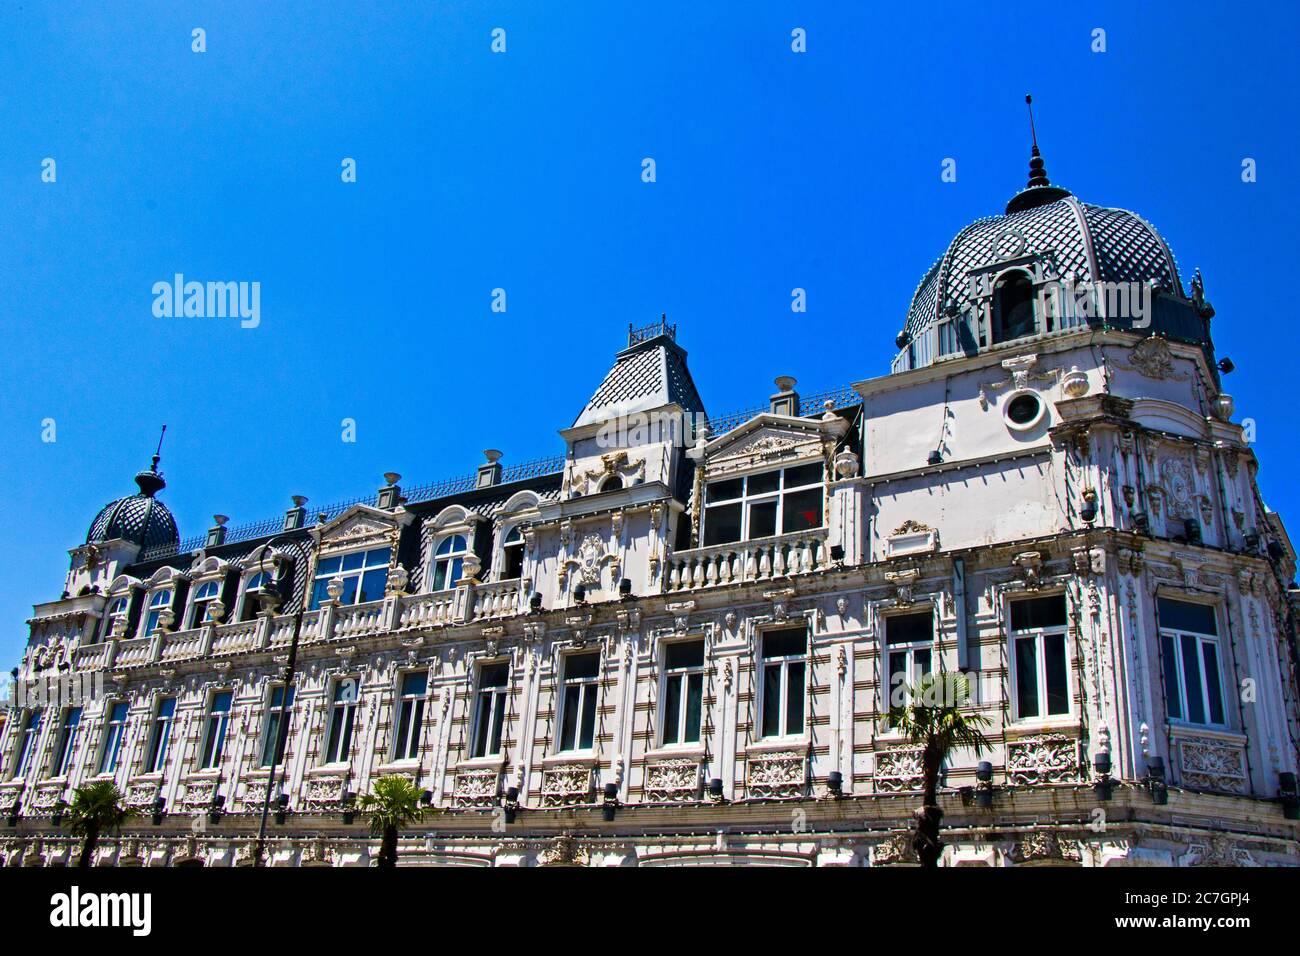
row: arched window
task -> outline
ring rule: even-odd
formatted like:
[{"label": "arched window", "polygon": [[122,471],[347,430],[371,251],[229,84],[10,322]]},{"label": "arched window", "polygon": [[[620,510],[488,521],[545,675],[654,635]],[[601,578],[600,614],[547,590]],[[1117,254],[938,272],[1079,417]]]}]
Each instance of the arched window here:
[{"label": "arched window", "polygon": [[190,628],[196,628],[201,626],[206,622],[208,605],[219,597],[220,585],[218,581],[208,581],[199,585],[195,591],[191,603],[191,611]]},{"label": "arched window", "polygon": [[601,482],[600,491],[605,492],[622,489],[624,485],[621,477],[617,475],[610,475]]},{"label": "arched window", "polygon": [[117,621],[125,619],[129,611],[130,597],[125,595],[110,599],[104,618],[104,628],[101,640],[106,640],[110,637]]},{"label": "arched window", "polygon": [[244,589],[242,605],[239,621],[254,620],[261,607],[258,598],[261,589],[274,583],[273,578],[270,572],[258,572],[248,579]]},{"label": "arched window", "polygon": [[466,538],[462,535],[456,534],[446,538],[438,545],[435,552],[434,571],[432,590],[436,592],[451,588],[458,582],[462,574],[463,560],[467,552]]},{"label": "arched window", "polygon": [[144,635],[152,634],[157,629],[162,611],[171,605],[174,592],[169,588],[155,592],[150,598],[144,631]]},{"label": "arched window", "polygon": [[500,579],[505,580],[517,579],[522,577],[525,543],[519,528],[515,526],[505,537],[502,548],[502,563]]},{"label": "arched window", "polygon": [[1014,270],[999,279],[993,294],[993,343],[999,343],[1035,334],[1037,330],[1034,311],[1034,294],[1032,282],[1026,273]]}]

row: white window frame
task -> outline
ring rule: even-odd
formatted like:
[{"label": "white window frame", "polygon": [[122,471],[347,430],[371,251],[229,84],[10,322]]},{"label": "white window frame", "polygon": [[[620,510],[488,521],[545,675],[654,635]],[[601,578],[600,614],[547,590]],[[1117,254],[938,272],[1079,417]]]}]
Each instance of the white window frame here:
[{"label": "white window frame", "polygon": [[[296,688],[289,688],[286,694],[283,683],[273,683],[266,689],[265,708],[262,723],[262,735],[258,758],[258,770],[266,770],[271,767],[276,743],[280,730],[279,721],[290,720],[290,731],[293,710],[297,699]],[[281,691],[281,704],[274,704],[276,691]],[[286,752],[292,736],[288,734],[285,739]],[[273,718],[278,718],[272,731]],[[276,766],[284,766],[281,762]]]},{"label": "white window frame", "polygon": [[[57,778],[65,777],[70,771],[81,721],[85,714],[81,706],[71,706],[63,709],[54,757],[51,776]],[[76,713],[76,723],[69,725],[70,717]]]},{"label": "white window frame", "polygon": [[[140,637],[150,636],[157,628],[151,624],[160,616],[163,611],[174,607],[177,589],[174,583],[169,583],[165,586],[157,588],[148,592],[141,615]],[[158,598],[166,597],[159,603]]]},{"label": "white window frame", "polygon": [[[526,543],[520,526],[516,524],[509,528],[503,536],[500,552],[500,560],[498,580],[522,580],[524,576],[524,563],[526,556]],[[509,565],[509,556],[512,549],[519,552],[519,575],[515,578],[506,576]]]},{"label": "white window frame", "polygon": [[[165,768],[167,756],[170,750],[171,738],[178,698],[172,695],[159,697],[153,711],[145,760],[144,775],[161,774]],[[163,712],[164,704],[169,701],[172,703],[172,712],[164,717]]]},{"label": "white window frame", "polygon": [[[98,775],[110,775],[115,774],[120,762],[122,747],[125,741],[127,727],[130,720],[130,706],[128,701],[111,699],[106,702],[104,712],[105,727],[97,765]],[[119,705],[123,706],[122,719],[113,720],[114,709]],[[105,767],[111,753],[112,765]]]},{"label": "white window frame", "polygon": [[[1014,722],[1034,724],[1069,720],[1074,710],[1073,698],[1074,694],[1072,668],[1070,664],[1071,650],[1068,619],[1068,602],[1066,608],[1066,624],[1013,630],[1011,626],[1011,605],[1018,602],[1008,597],[1006,611],[1010,678],[1011,714]],[[1061,636],[1066,670],[1066,711],[1055,714],[1048,714],[1047,669],[1045,649],[1046,638]],[[1018,660],[1018,641],[1031,639],[1035,642],[1035,692],[1039,714],[1027,716],[1020,713],[1020,672]],[[1065,595],[1047,593],[1029,599],[1058,597],[1066,602]]]},{"label": "white window frame", "polygon": [[[463,576],[465,559],[470,555],[470,535],[460,530],[443,535],[435,541],[431,550],[430,571],[430,592],[435,593],[454,589],[459,579]],[[457,538],[463,542],[463,547],[458,550],[453,548],[445,553],[440,553],[439,549]],[[443,588],[437,586],[439,565],[445,565]],[[460,571],[456,571],[456,560],[460,561]],[[454,573],[457,579],[452,579]]]},{"label": "white window frame", "polygon": [[[14,753],[14,764],[11,779],[24,779],[34,757],[44,723],[44,710],[40,708],[32,708],[24,713],[22,722],[18,726],[16,747]],[[35,726],[31,725],[35,717]]]},{"label": "white window frame", "polygon": [[262,581],[268,581],[272,584],[276,584],[276,574],[275,569],[269,570],[254,570],[246,574],[241,582],[236,615],[228,620],[238,621],[256,620],[257,615],[260,611],[260,605],[251,607],[252,613],[248,613],[250,609],[249,600],[257,601],[258,595],[263,586]]},{"label": "white window frame", "polygon": [[[904,688],[901,701],[898,706],[909,706],[911,702],[910,692],[906,688],[917,684],[924,675],[937,673],[937,623],[934,606],[927,608],[923,606],[901,613],[889,614],[882,616],[883,630],[881,637],[884,652],[882,658],[883,666],[882,685],[884,689],[886,715],[895,706],[893,676],[893,659],[895,654],[905,655],[906,661]],[[931,620],[929,639],[890,644],[889,629],[891,620],[920,615],[928,614]],[[929,656],[929,671],[918,671],[917,651],[926,651]]]},{"label": "white window frame", "polygon": [[[510,670],[509,661],[504,659],[494,659],[477,662],[475,678],[474,711],[471,729],[470,759],[498,757],[503,753],[502,744],[510,691]],[[483,686],[483,671],[490,667],[503,667],[506,675],[501,685]],[[483,742],[482,752],[478,746],[481,734]],[[493,749],[493,739],[497,739],[497,746]]]},{"label": "white window frame", "polygon": [[[360,677],[347,675],[335,679],[330,686],[329,704],[325,729],[326,737],[324,752],[324,765],[329,766],[340,766],[348,764],[356,730],[356,720],[360,694]],[[340,688],[351,685],[355,696],[340,699],[338,695]],[[343,716],[340,725],[340,733],[334,731],[334,716],[341,711]],[[337,748],[338,754],[336,759],[330,759]],[[344,739],[340,747],[340,736]]]},{"label": "white window frame", "polygon": [[[1170,689],[1162,667],[1162,679],[1165,684],[1165,698],[1166,714],[1170,722],[1176,725],[1224,730],[1229,727],[1229,715],[1224,672],[1224,646],[1218,634],[1207,634],[1197,631],[1174,628],[1162,622],[1159,628],[1159,637],[1163,643],[1160,650],[1162,662],[1165,656],[1164,637],[1170,639],[1175,654],[1173,665],[1179,686],[1172,689],[1177,695],[1182,716],[1173,716],[1168,709]],[[1202,705],[1206,719],[1202,722],[1193,720],[1188,715],[1188,703],[1185,666],[1182,643],[1183,636],[1194,639],[1196,647],[1197,664],[1201,685]],[[1223,717],[1222,722],[1211,721],[1210,693],[1204,648],[1205,644],[1213,644],[1218,671],[1219,708]],[[1219,623],[1218,607],[1175,595],[1163,594],[1157,598],[1188,604],[1198,604],[1208,608],[1215,617],[1216,630]]]},{"label": "white window frame", "polygon": [[[220,600],[222,589],[220,579],[210,579],[196,582],[191,587],[191,592],[187,622],[187,629],[194,629],[202,626],[206,615],[206,607],[213,601]],[[205,598],[201,596],[202,591],[211,586],[214,590],[212,597]],[[200,611],[205,612],[201,616]]]},{"label": "white window frame", "polygon": [[[560,662],[560,682],[559,705],[557,709],[556,742],[556,752],[572,754],[590,753],[595,749],[599,727],[600,683],[604,663],[600,650],[583,650],[562,654]],[[568,712],[568,691],[572,687],[578,687],[577,710],[573,747],[564,747],[564,725]],[[596,659],[596,670],[594,675],[589,677],[575,677],[570,675],[571,660],[593,654]],[[583,729],[582,721],[589,695],[595,695],[595,705],[592,711],[591,745],[582,747]]]},{"label": "white window frame", "polygon": [[[706,482],[703,491],[703,520],[700,532],[701,546],[720,547],[730,544],[737,544],[779,536],[789,533],[784,527],[784,502],[787,495],[818,489],[821,493],[821,522],[819,528],[826,528],[827,514],[827,504],[825,488],[825,464],[820,458],[801,462],[793,462],[782,467],[759,470],[741,475],[719,476]],[[723,542],[713,545],[702,545],[706,538],[710,510],[740,504],[741,526],[739,539],[733,542]],[[751,535],[750,520],[751,505],[776,502],[776,529],[773,535],[766,535],[755,538]],[[818,464],[821,468],[821,474],[817,481],[787,488],[785,484],[785,472]],[[709,501],[708,486],[733,480],[742,480],[742,491],[740,497]],[[778,488],[774,491],[763,492],[751,495],[749,489],[751,479],[774,473],[780,473]]]},{"label": "white window frame", "polygon": [[[810,633],[806,623],[793,622],[787,626],[771,628],[761,632],[759,637],[756,697],[758,704],[758,739],[763,741],[796,740],[806,737],[810,719],[808,699],[808,690],[811,673]],[[798,654],[769,657],[764,654],[765,643],[769,637],[802,628],[805,636],[804,650]],[[770,735],[765,732],[767,711],[766,690],[768,668],[778,668],[780,673],[779,683],[778,710],[779,732]],[[791,682],[791,664],[802,663],[803,675],[801,686],[797,690],[801,697],[801,726],[792,733],[789,726]]]},{"label": "white window frame", "polygon": [[[129,618],[132,594],[128,592],[110,595],[105,606],[101,641],[108,641],[112,636],[112,631],[117,620]],[[114,610],[121,602],[120,610]]]},{"label": "white window frame", "polygon": [[[229,728],[229,723],[234,704],[234,696],[233,689],[217,689],[209,695],[207,705],[207,716],[203,726],[202,749],[199,754],[200,762],[200,770],[218,770],[225,753],[224,749]],[[223,694],[229,696],[228,708],[223,712],[214,709],[218,698]],[[208,742],[215,722],[217,727],[216,744],[211,755],[208,752]]]},{"label": "white window frame", "polygon": [[[318,555],[312,577],[308,584],[308,604],[317,609],[329,600],[328,596],[322,597],[318,603],[315,598],[317,586],[322,583],[326,584],[336,577],[345,581],[345,588],[339,599],[341,606],[350,606],[382,600],[384,591],[387,587],[388,573],[394,566],[394,547],[390,544],[381,544],[376,546],[339,551]],[[373,597],[366,601],[362,601],[362,583],[369,572],[384,570],[384,586],[378,598]],[[361,567],[344,570],[343,565],[350,556],[362,555]],[[339,560],[339,569],[323,573],[320,569],[321,562]],[[356,586],[351,602],[346,596],[346,582],[356,579]],[[381,552],[388,552],[383,559],[370,557]]]},{"label": "white window frame", "polygon": [[[412,763],[418,761],[430,681],[426,670],[408,670],[397,674],[396,719],[393,724],[393,736],[391,758],[394,763]],[[421,691],[408,693],[405,689],[407,678],[422,674],[426,685]],[[405,727],[405,753],[398,752],[401,727]]]},{"label": "white window frame", "polygon": [[[666,642],[662,645],[662,660],[659,696],[658,742],[660,747],[665,749],[698,747],[703,740],[704,712],[704,690],[706,665],[708,648],[703,636],[676,641]],[[693,674],[700,676],[700,736],[693,740],[685,740],[689,708],[689,698],[690,678]],[[668,664],[668,652],[670,647],[697,643],[702,647],[701,664],[670,668]],[[677,740],[671,743],[666,740],[670,716],[667,712],[668,688],[673,681],[680,682],[679,710],[675,722],[677,726]]]}]

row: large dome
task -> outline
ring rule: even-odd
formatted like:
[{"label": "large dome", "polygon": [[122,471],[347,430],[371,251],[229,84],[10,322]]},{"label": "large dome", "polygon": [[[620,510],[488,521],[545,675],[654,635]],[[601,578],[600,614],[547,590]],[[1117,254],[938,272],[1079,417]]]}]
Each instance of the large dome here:
[{"label": "large dome", "polygon": [[134,478],[140,490],[137,494],[120,498],[106,505],[95,518],[87,534],[86,544],[118,539],[124,539],[148,549],[165,545],[177,546],[179,542],[178,530],[174,517],[166,505],[154,496],[167,485],[157,470],[157,456],[153,465],[150,469],[138,473]]},{"label": "large dome", "polygon": [[[1212,313],[1195,282],[1193,301],[1186,297],[1172,251],[1154,227],[1135,212],[1081,202],[1067,190],[1049,183],[1036,144],[1032,153],[1029,184],[1008,202],[1005,213],[980,219],[962,229],[918,284],[896,343],[900,351],[893,364],[894,372],[921,367],[955,354],[968,354],[1017,338],[1076,330],[1081,325],[1101,325],[1165,335],[1209,346],[1208,319]],[[1103,304],[1119,289],[1136,297],[1143,286],[1151,312],[1143,316],[1119,313]],[[1092,308],[1058,310],[1059,298],[1046,308],[1051,291],[1091,288]],[[1005,298],[999,290],[1008,284],[1018,287]]]}]

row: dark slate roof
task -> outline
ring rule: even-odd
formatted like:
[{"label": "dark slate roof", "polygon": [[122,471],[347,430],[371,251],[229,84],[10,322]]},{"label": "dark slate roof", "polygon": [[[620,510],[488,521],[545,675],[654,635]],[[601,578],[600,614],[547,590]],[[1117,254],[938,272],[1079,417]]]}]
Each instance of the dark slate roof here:
[{"label": "dark slate roof", "polygon": [[1093,282],[1139,282],[1154,279],[1162,289],[1184,297],[1174,256],[1156,229],[1134,212],[1082,203],[1072,195],[1017,212],[980,219],[960,231],[942,256],[925,275],[914,294],[904,328],[913,337],[939,320],[946,301],[958,306],[968,297],[970,271],[1019,253],[1052,253],[1062,274],[1073,272],[1078,279]]},{"label": "dark slate roof", "polygon": [[636,343],[616,355],[614,365],[574,423],[576,427],[676,403],[689,412],[703,412],[704,406],[687,367],[687,352],[675,343],[671,333],[664,333]]},{"label": "dark slate roof", "polygon": [[135,480],[140,489],[139,493],[117,499],[104,506],[93,521],[87,534],[86,544],[124,538],[146,549],[178,545],[179,539],[176,521],[167,506],[155,498],[155,493],[165,487],[165,480],[156,472],[156,468],[138,473]]}]

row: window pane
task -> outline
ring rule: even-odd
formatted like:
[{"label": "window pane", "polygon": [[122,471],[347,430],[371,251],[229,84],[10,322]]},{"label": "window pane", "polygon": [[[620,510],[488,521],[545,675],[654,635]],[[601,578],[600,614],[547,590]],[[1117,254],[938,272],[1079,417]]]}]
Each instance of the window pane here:
[{"label": "window pane", "polygon": [[483,757],[486,753],[486,744],[489,731],[489,723],[491,715],[492,693],[479,693],[475,717],[475,725],[474,738],[471,750],[471,757]]},{"label": "window pane", "polygon": [[914,643],[930,643],[933,639],[933,611],[886,617],[886,643],[892,645]]},{"label": "window pane", "polygon": [[703,675],[698,673],[688,675],[687,682],[686,711],[686,724],[683,742],[699,742],[700,736],[702,713],[702,697]]},{"label": "window pane", "polygon": [[746,494],[751,497],[769,493],[774,493],[780,489],[781,474],[780,470],[748,476]]},{"label": "window pane", "polygon": [[1168,635],[1161,635],[1162,663],[1168,714],[1170,718],[1182,719],[1182,712],[1175,646],[1173,639]]},{"label": "window pane", "polygon": [[480,687],[504,687],[507,682],[507,665],[503,663],[483,665],[480,670]]},{"label": "window pane", "polygon": [[665,650],[665,666],[669,669],[703,666],[704,641],[689,641],[667,644]]},{"label": "window pane", "polygon": [[766,665],[764,671],[762,736],[767,737],[780,735],[780,715],[781,665]]},{"label": "window pane", "polygon": [[787,668],[787,717],[785,731],[787,735],[803,733],[804,703],[804,680],[805,664],[801,661],[788,663]]},{"label": "window pane", "polygon": [[889,655],[889,672],[887,709],[897,706],[901,706],[906,702],[907,690],[910,680],[907,670],[908,656],[906,652],[897,652]]},{"label": "window pane", "polygon": [[414,704],[414,700],[403,700],[399,710],[399,717],[394,754],[394,759],[404,759],[408,751],[410,727]]},{"label": "window pane", "polygon": [[391,548],[381,548],[372,550],[365,553],[365,566],[369,568],[382,567],[386,567],[389,563],[391,555]]},{"label": "window pane", "polygon": [[1192,635],[1180,635],[1182,672],[1186,691],[1187,719],[1195,723],[1204,723],[1206,718],[1198,648],[1199,641]]},{"label": "window pane", "polygon": [[342,565],[343,572],[358,570],[362,567],[365,562],[365,552],[353,552],[343,556]]},{"label": "window pane", "polygon": [[570,750],[575,749],[579,711],[580,686],[569,686],[565,688],[562,711],[561,750]]},{"label": "window pane", "polygon": [[568,656],[564,662],[564,677],[566,681],[571,680],[593,678],[597,677],[599,662],[599,653],[590,653]]},{"label": "window pane", "polygon": [[932,672],[931,651],[927,648],[922,649],[918,648],[912,652],[914,657],[914,680],[919,682],[921,677]]},{"label": "window pane", "polygon": [[821,527],[822,521],[822,489],[818,487],[793,493],[786,493],[783,499],[782,532],[786,533]]},{"label": "window pane", "polygon": [[665,688],[663,726],[663,741],[665,745],[680,743],[679,731],[680,724],[682,680],[680,676],[668,678]]},{"label": "window pane", "polygon": [[489,753],[495,754],[500,753],[505,716],[506,694],[502,693],[493,694],[495,701],[493,720],[493,732],[491,737]]},{"label": "window pane", "polygon": [[422,695],[426,692],[428,674],[424,671],[407,673],[403,679],[403,695]]},{"label": "window pane", "polygon": [[777,500],[770,500],[749,505],[749,523],[747,540],[772,536],[777,533],[776,525],[777,519]]},{"label": "window pane", "polygon": [[739,541],[741,536],[741,504],[734,504],[722,506],[709,506],[705,510],[704,546]]},{"label": "window pane", "polygon": [[1165,598],[1158,598],[1159,625],[1163,628],[1187,631],[1209,635],[1218,635],[1213,606],[1181,601]]},{"label": "window pane", "polygon": [[1204,664],[1206,687],[1209,709],[1209,719],[1211,723],[1220,724],[1225,723],[1224,716],[1221,682],[1216,644],[1209,641],[1202,641],[1201,646],[1204,657]]},{"label": "window pane", "polygon": [[1064,626],[1066,622],[1066,608],[1064,595],[1012,601],[1010,606],[1011,630],[1019,630]]},{"label": "window pane", "polygon": [[593,746],[595,729],[597,700],[598,696],[596,685],[590,685],[585,688],[583,706],[581,744],[581,749],[588,749]]},{"label": "window pane", "polygon": [[448,586],[448,580],[449,562],[445,560],[435,562],[433,586],[433,591],[439,591],[446,590]]},{"label": "window pane", "polygon": [[360,602],[376,601],[383,598],[388,572],[387,567],[368,570],[361,579],[361,591]]},{"label": "window pane", "polygon": [[1047,711],[1049,715],[1065,714],[1069,711],[1067,661],[1065,647],[1065,637],[1062,633],[1043,637],[1045,674],[1047,687]]},{"label": "window pane", "polygon": [[343,589],[340,599],[341,604],[346,605],[351,605],[356,603],[356,598],[359,579],[355,576],[343,578],[344,584]]},{"label": "window pane", "polygon": [[720,501],[736,499],[742,497],[743,479],[732,479],[724,481],[710,482],[706,488],[706,501],[710,503]]},{"label": "window pane", "polygon": [[330,744],[327,756],[327,762],[331,763],[338,762],[344,750],[344,743],[343,738],[345,731],[345,716],[349,708],[342,706],[336,706],[333,710],[330,731]]},{"label": "window pane", "polygon": [[823,476],[823,466],[819,463],[785,469],[784,487],[788,489],[822,482]]},{"label": "window pane", "polygon": [[[313,586],[309,609],[314,610],[319,608],[328,598],[328,580],[324,579],[317,579]],[[252,599],[246,595],[245,603]]]},{"label": "window pane", "polygon": [[1015,641],[1018,717],[1029,718],[1039,716],[1037,681],[1037,641],[1033,638],[1020,638]]},{"label": "window pane", "polygon": [[804,627],[765,632],[762,637],[762,657],[767,658],[783,657],[806,654],[807,650],[807,633]]}]

